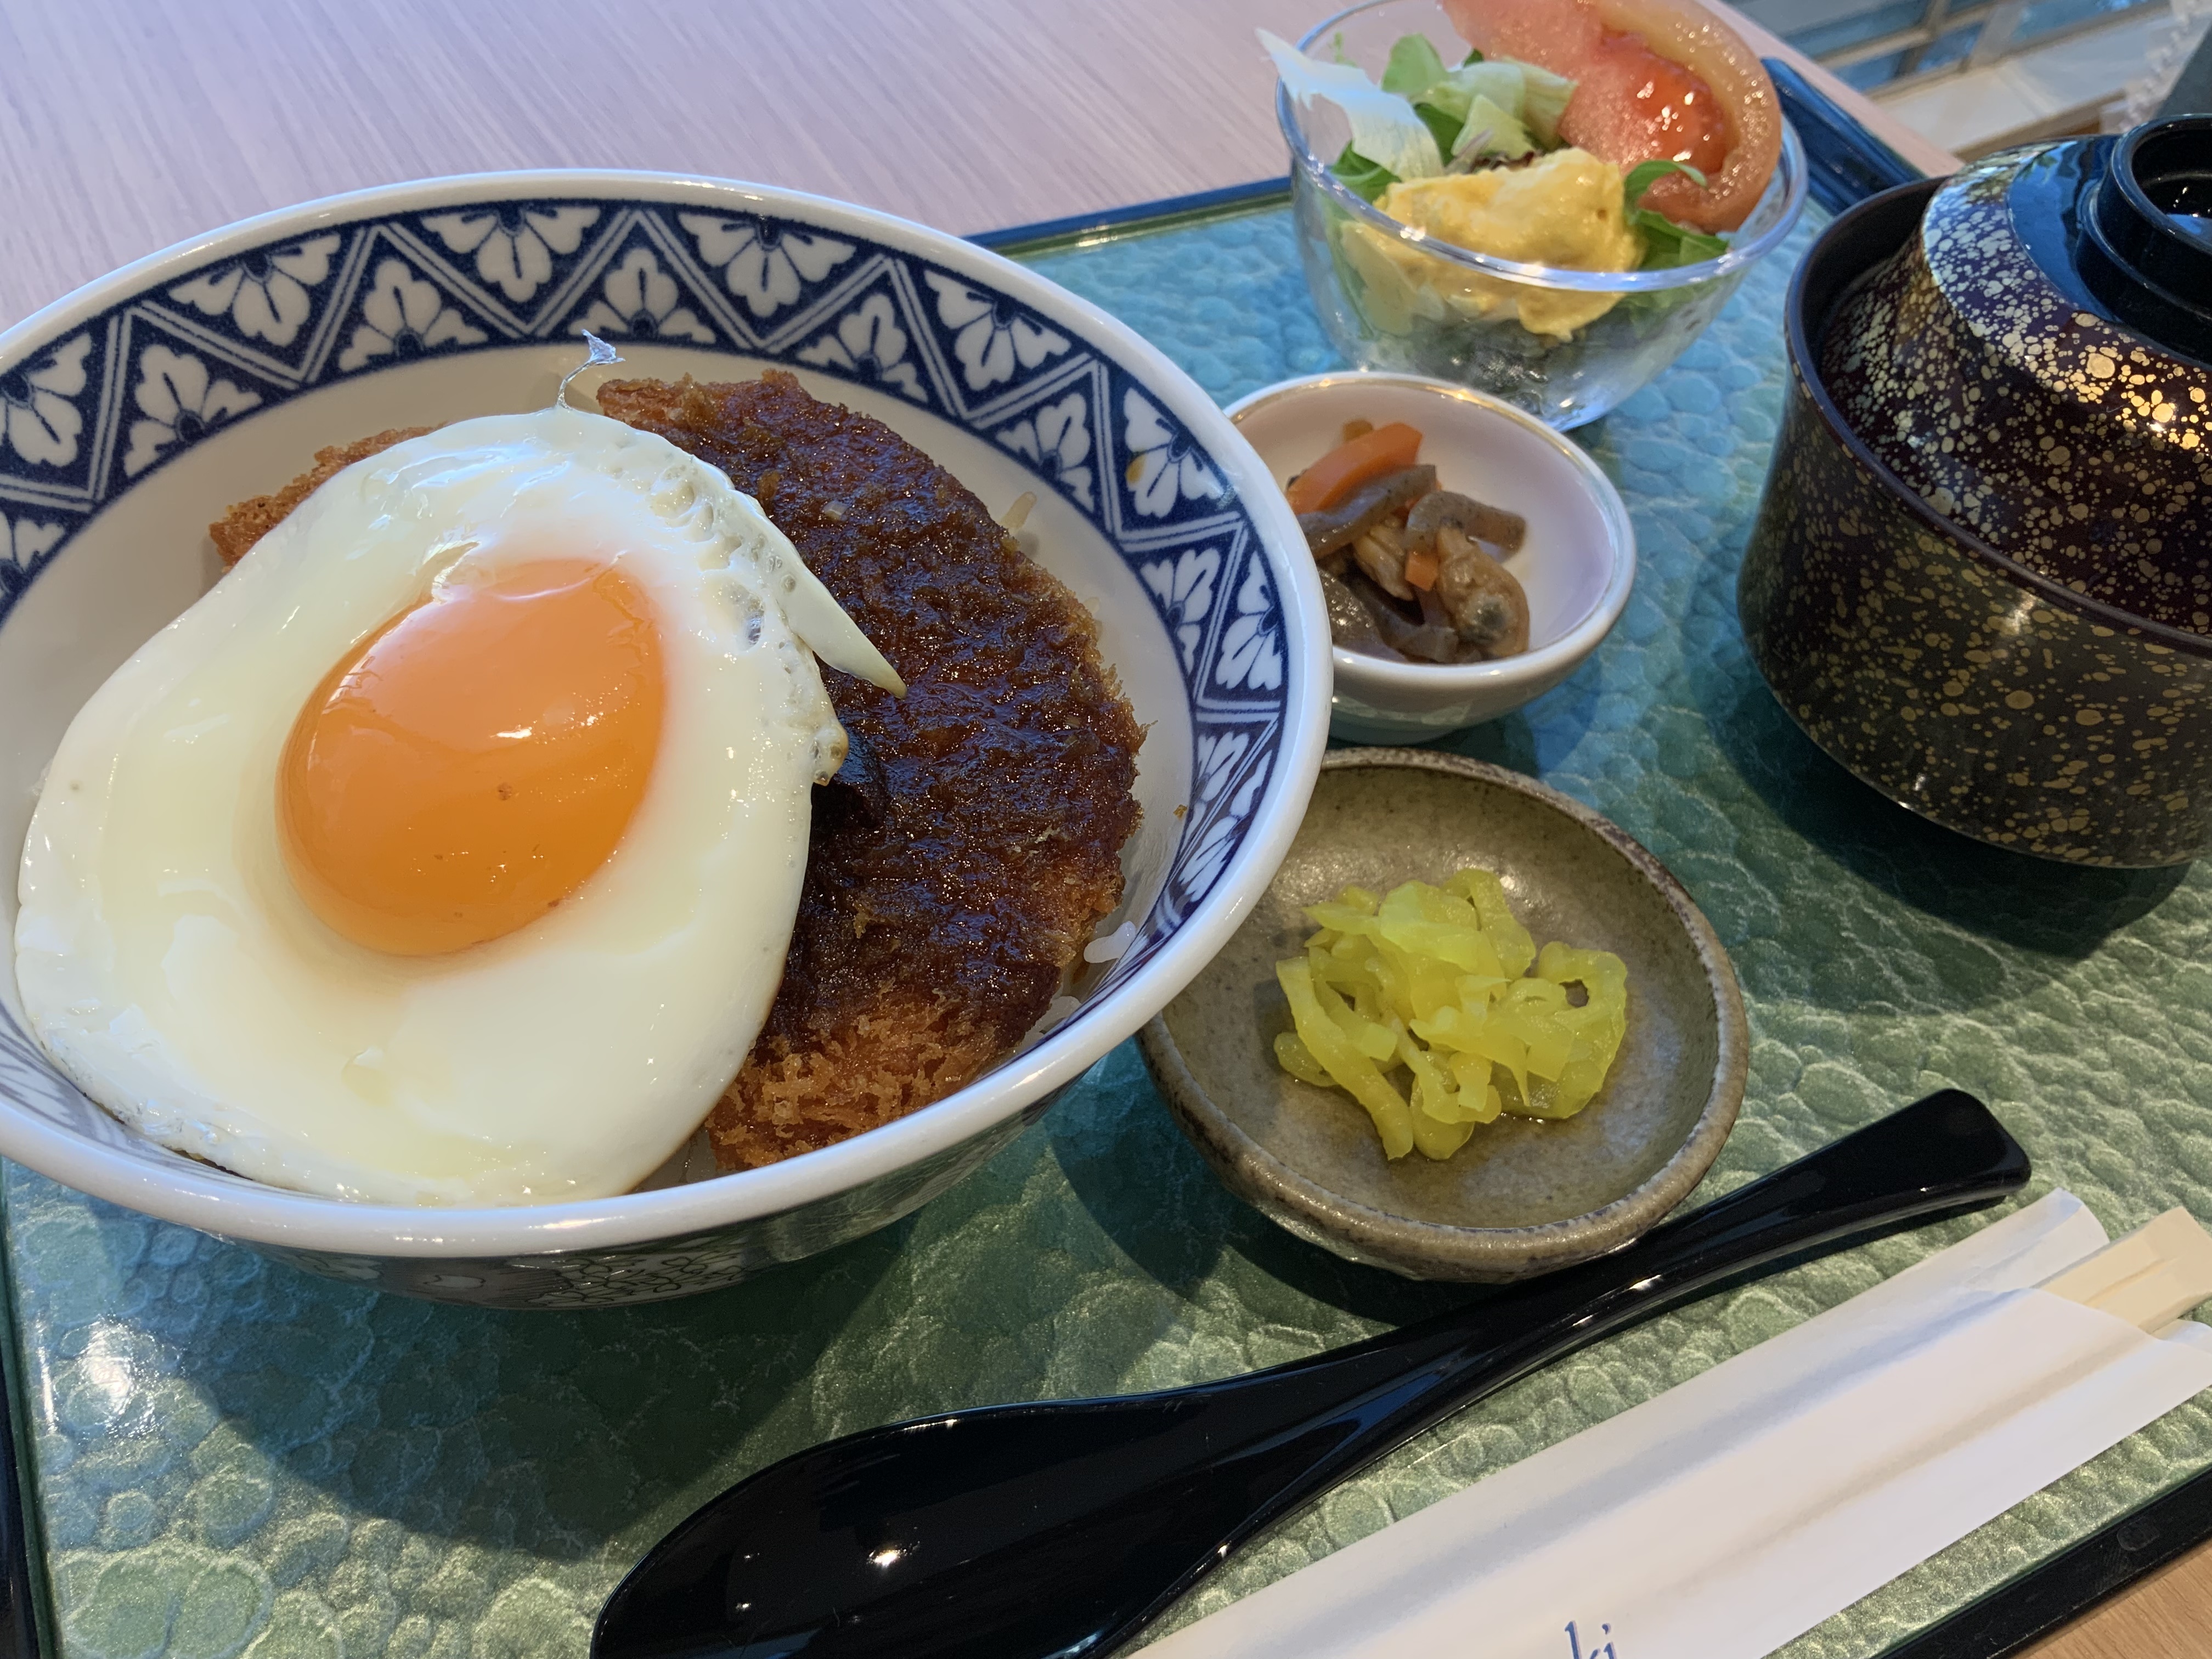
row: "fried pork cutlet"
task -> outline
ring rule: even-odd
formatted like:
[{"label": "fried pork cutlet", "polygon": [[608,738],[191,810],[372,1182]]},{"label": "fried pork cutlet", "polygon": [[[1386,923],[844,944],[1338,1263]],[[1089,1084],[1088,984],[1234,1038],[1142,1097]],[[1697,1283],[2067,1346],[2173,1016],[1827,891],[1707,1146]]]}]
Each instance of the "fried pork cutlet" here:
[{"label": "fried pork cutlet", "polygon": [[[1060,583],[1027,559],[970,491],[881,422],[811,398],[791,376],[771,370],[761,381],[729,385],[632,381],[602,386],[601,409],[718,465],[760,503],[909,684],[902,701],[827,667],[823,671],[840,719],[866,751],[884,790],[825,789],[817,795],[799,910],[779,992],[760,1038],[707,1127],[725,1168],[754,1167],[839,1141],[939,1100],[1003,1059],[1042,1015],[1122,886],[1118,854],[1139,818],[1131,791],[1142,733],[1097,651],[1096,622]],[[429,428],[391,431],[316,453],[316,466],[274,495],[240,503],[210,530],[228,566],[336,471]]]},{"label": "fried pork cutlet", "polygon": [[313,466],[272,495],[248,499],[230,507],[225,516],[208,527],[225,568],[234,565],[257,542],[325,482],[346,467],[401,442],[434,429],[429,427],[389,429],[349,444],[317,450]]},{"label": "fried pork cutlet", "polygon": [[799,916],[779,993],[760,1038],[708,1127],[725,1165],[757,1166],[880,1126],[952,1092],[1005,1056],[1042,1014],[1122,885],[1118,854],[1139,817],[1131,791],[1142,733],[1097,650],[1096,622],[1063,585],[1028,559],[971,492],[882,422],[810,397],[790,375],[772,370],[757,381],[727,385],[630,381],[601,386],[600,409],[715,465],[760,504],[909,685],[902,700],[830,669],[823,671],[842,721],[868,747],[889,785],[890,814],[878,819],[837,790],[817,807]]}]

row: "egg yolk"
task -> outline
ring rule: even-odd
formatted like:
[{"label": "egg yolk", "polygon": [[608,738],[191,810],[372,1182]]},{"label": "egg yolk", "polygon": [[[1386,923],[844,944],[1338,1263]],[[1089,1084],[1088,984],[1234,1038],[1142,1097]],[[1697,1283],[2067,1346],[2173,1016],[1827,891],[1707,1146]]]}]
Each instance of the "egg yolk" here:
[{"label": "egg yolk", "polygon": [[665,689],[653,608],[639,586],[613,564],[564,557],[534,561],[470,580],[450,575],[428,599],[392,619],[337,664],[305,702],[280,759],[276,806],[280,844],[292,879],[310,909],[340,934],[370,949],[408,957],[448,952],[514,933],[560,904],[611,855],[643,797],[658,750]]}]

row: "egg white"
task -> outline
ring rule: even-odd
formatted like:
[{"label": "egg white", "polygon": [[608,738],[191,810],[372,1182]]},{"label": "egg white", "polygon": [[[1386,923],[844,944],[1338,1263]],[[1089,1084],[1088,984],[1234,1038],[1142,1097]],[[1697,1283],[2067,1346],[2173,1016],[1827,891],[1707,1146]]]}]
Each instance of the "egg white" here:
[{"label": "egg white", "polygon": [[[832,661],[895,685],[889,670],[748,496],[665,441],[592,414],[559,408],[464,422],[402,444],[337,475],[273,530],[210,592],[122,666],[77,714],[52,763],[21,864],[16,969],[26,1012],[54,1060],[94,1100],[153,1139],[263,1182],[347,1200],[453,1206],[526,1204],[621,1193],[652,1172],[696,1127],[738,1066],[763,1021],[781,975],[805,870],[811,786],[841,760],[845,744],[807,642]],[[453,567],[610,554],[653,602],[666,684],[660,746],[641,805],[614,854],[561,907],[508,936],[443,957],[395,957],[350,944],[313,917],[293,888],[279,854],[274,805],[279,754],[302,703],[338,659]]]}]

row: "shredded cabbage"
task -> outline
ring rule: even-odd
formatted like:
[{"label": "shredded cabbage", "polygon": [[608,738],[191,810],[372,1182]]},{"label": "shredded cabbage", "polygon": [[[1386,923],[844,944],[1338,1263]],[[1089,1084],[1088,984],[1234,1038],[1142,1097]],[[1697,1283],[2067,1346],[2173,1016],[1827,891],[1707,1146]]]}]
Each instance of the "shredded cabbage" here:
[{"label": "shredded cabbage", "polygon": [[1489,60],[1460,66],[1447,72],[1439,82],[1423,91],[1419,100],[1455,114],[1463,123],[1451,158],[1455,161],[1470,154],[1514,159],[1534,152],[1538,146],[1525,122],[1526,66],[1511,61]]},{"label": "shredded cabbage", "polygon": [[1402,36],[1394,42],[1379,82],[1383,89],[1414,100],[1446,76],[1445,66],[1432,43],[1424,35],[1414,33]]},{"label": "shredded cabbage", "polygon": [[1523,82],[1523,96],[1521,115],[1538,143],[1548,149],[1559,143],[1559,124],[1578,84],[1575,81],[1531,64],[1517,63],[1511,65],[1521,72]]},{"label": "shredded cabbage", "polygon": [[1419,33],[1401,37],[1394,45],[1378,87],[1352,64],[1318,62],[1265,29],[1258,36],[1274,62],[1285,86],[1302,105],[1318,96],[1336,105],[1346,118],[1352,136],[1349,151],[1367,167],[1389,174],[1382,182],[1434,177],[1474,157],[1492,156],[1511,160],[1559,145],[1558,124],[1577,83],[1536,66],[1512,60],[1477,60],[1447,69],[1431,42]]},{"label": "shredded cabbage", "polygon": [[1510,161],[1535,153],[1536,147],[1525,125],[1514,115],[1484,95],[1472,99],[1463,114],[1462,128],[1453,147],[1452,161],[1455,165],[1470,159],[1492,155]]},{"label": "shredded cabbage", "polygon": [[[1597,1093],[1626,1035],[1626,966],[1613,954],[1550,943],[1540,950],[1512,915],[1498,877],[1472,867],[1457,872],[1442,888],[1409,881],[1382,896],[1354,886],[1305,912],[1319,930],[1306,941],[1305,954],[1276,964],[1295,1028],[1273,1040],[1281,1068],[1310,1085],[1346,1088],[1367,1110],[1391,1159],[1417,1147],[1430,1158],[1446,1158],[1501,1113],[1559,1120],[1579,1113]],[[1402,1068],[1410,1077],[1410,1095],[1390,1075]]]},{"label": "shredded cabbage", "polygon": [[1365,158],[1401,179],[1433,176],[1443,171],[1443,156],[1433,135],[1405,97],[1377,87],[1356,65],[1319,63],[1268,31],[1260,30],[1260,40],[1274,62],[1285,89],[1302,105],[1319,97],[1338,106],[1350,125],[1352,146]]}]

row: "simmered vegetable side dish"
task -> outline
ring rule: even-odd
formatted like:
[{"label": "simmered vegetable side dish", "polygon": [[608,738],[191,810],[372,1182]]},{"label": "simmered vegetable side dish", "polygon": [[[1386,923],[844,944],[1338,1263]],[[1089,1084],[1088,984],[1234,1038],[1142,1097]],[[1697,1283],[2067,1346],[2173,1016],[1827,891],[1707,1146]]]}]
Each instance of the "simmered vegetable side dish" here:
[{"label": "simmered vegetable side dish", "polygon": [[[1321,929],[1306,941],[1305,954],[1276,964],[1296,1029],[1274,1038],[1275,1058],[1285,1071],[1309,1084],[1346,1089],[1370,1115],[1389,1158],[1417,1148],[1434,1160],[1450,1157],[1480,1126],[1505,1114],[1559,1120],[1578,1114],[1599,1091],[1626,1031],[1626,967],[1613,954],[1549,943],[1540,951],[1510,909],[1500,878],[1486,870],[1461,869],[1442,887],[1407,881],[1382,896],[1354,886],[1304,913]],[[1410,1100],[1389,1074],[1401,1067],[1412,1074]]]},{"label": "simmered vegetable side dish", "polygon": [[1434,467],[1417,463],[1422,434],[1401,422],[1376,428],[1362,420],[1347,424],[1340,444],[1291,481],[1285,490],[1317,563],[1335,644],[1388,659],[1449,664],[1478,662],[1518,653],[1529,647],[1529,608],[1520,582],[1481,544],[1510,556],[1522,547],[1527,525],[1520,516],[1437,486]]}]

